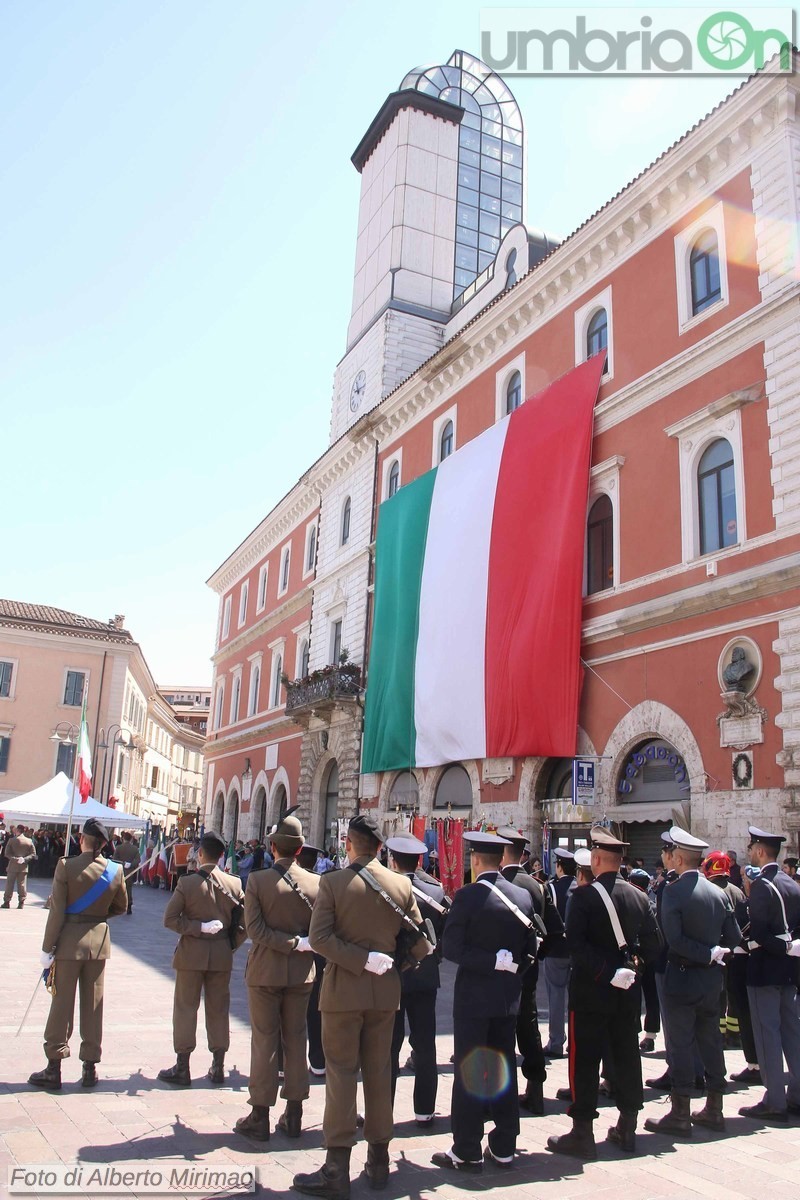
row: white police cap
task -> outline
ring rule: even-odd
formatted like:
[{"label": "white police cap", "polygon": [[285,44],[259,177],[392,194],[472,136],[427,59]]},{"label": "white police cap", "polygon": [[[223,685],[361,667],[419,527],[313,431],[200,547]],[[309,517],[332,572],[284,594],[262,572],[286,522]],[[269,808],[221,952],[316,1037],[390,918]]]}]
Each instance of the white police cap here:
[{"label": "white police cap", "polygon": [[709,843],[699,838],[676,826],[672,826],[669,832],[669,836],[672,843],[678,850],[683,849],[688,851],[703,852],[709,850]]}]

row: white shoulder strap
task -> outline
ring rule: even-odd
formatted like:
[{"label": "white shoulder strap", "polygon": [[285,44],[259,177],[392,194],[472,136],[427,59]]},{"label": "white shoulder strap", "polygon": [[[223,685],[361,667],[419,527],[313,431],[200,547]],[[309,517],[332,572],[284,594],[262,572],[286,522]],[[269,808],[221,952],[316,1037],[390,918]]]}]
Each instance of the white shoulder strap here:
[{"label": "white shoulder strap", "polygon": [[443,914],[447,913],[448,909],[428,894],[412,884],[412,891],[414,895],[432,907],[436,911]]},{"label": "white shoulder strap", "polygon": [[530,929],[534,928],[533,922],[498,888],[487,880],[481,879],[476,881],[493,891],[514,914],[523,925]]},{"label": "white shoulder strap", "polygon": [[627,944],[616,909],[609,894],[599,881],[595,881],[592,886],[599,894],[607,910],[618,946],[620,950],[625,948]]},{"label": "white shoulder strap", "polygon": [[547,886],[554,904],[557,908],[557,896],[554,883],[550,881]]},{"label": "white shoulder strap", "polygon": [[782,896],[779,890],[771,880],[764,878],[764,881],[772,890],[777,896],[779,900],[785,932],[785,935],[777,935],[786,940],[791,940],[786,913],[784,901]]}]

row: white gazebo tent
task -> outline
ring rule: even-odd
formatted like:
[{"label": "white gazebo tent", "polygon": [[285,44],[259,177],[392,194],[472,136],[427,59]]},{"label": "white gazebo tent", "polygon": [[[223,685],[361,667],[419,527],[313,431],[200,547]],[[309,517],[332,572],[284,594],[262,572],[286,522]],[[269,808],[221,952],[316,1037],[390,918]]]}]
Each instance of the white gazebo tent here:
[{"label": "white gazebo tent", "polygon": [[21,823],[28,826],[39,823],[68,825],[71,795],[74,787],[74,799],[72,809],[73,825],[78,831],[89,816],[100,820],[109,831],[116,829],[142,830],[148,825],[145,819],[102,804],[91,796],[83,804],[78,790],[64,773],[60,772],[44,785],[0,803],[0,813],[7,825]]}]

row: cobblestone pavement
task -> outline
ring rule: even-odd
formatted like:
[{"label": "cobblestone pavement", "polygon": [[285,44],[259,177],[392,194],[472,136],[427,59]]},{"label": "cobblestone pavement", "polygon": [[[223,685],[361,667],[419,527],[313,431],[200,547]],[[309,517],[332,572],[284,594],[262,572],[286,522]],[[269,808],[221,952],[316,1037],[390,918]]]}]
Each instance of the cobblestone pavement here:
[{"label": "cobblestone pavement", "polygon": [[[8,1166],[80,1162],[86,1169],[109,1163],[121,1169],[156,1167],[165,1160],[184,1160],[192,1166],[256,1167],[262,1193],[287,1195],[294,1172],[315,1170],[323,1158],[321,1126],[325,1082],[312,1080],[304,1120],[307,1130],[297,1143],[276,1132],[264,1147],[251,1144],[231,1131],[236,1118],[247,1113],[249,1034],[243,973],[247,947],[238,952],[232,988],[232,1043],[227,1062],[230,1072],[226,1087],[214,1088],[204,1077],[211,1057],[203,1047],[193,1055],[194,1087],[176,1091],[156,1082],[157,1070],[174,1062],[170,1025],[173,979],[170,963],[175,937],[161,925],[166,893],[136,887],[133,915],[112,921],[113,955],[106,972],[104,1059],[99,1069],[101,1084],[90,1092],[79,1088],[78,1033],[73,1035],[73,1057],[64,1063],[62,1092],[42,1093],[26,1084],[28,1074],[44,1065],[41,1037],[49,1000],[42,986],[21,1035],[15,1035],[35,985],[49,883],[33,880],[26,908],[0,912],[0,1027],[0,1195],[6,1196]],[[784,1128],[762,1127],[736,1115],[739,1104],[760,1098],[760,1089],[733,1090],[725,1100],[729,1134],[720,1138],[699,1130],[691,1142],[675,1143],[659,1135],[639,1134],[640,1154],[630,1158],[605,1145],[600,1147],[598,1162],[584,1165],[544,1150],[547,1135],[564,1131],[571,1125],[554,1092],[568,1081],[565,1060],[554,1062],[548,1072],[545,1118],[523,1117],[515,1170],[486,1169],[481,1176],[454,1176],[430,1166],[431,1152],[449,1147],[452,968],[445,966],[445,985],[440,996],[440,1116],[432,1133],[421,1135],[413,1120],[411,1077],[405,1072],[398,1083],[395,1136],[391,1148],[392,1170],[385,1200],[414,1197],[448,1200],[470,1193],[540,1200],[617,1196],[621,1189],[632,1200],[662,1197],[752,1197],[759,1188],[786,1191],[800,1176],[800,1122]],[[645,1075],[662,1073],[661,1039],[644,1064]],[[615,1119],[616,1110],[603,1107],[595,1130],[599,1142]],[[648,1089],[644,1116],[663,1112],[664,1097]],[[362,1142],[353,1149],[353,1175],[361,1171],[367,1150]],[[728,1054],[728,1071],[742,1067],[742,1053]],[[354,1181],[355,1198],[372,1194],[364,1181]]]}]

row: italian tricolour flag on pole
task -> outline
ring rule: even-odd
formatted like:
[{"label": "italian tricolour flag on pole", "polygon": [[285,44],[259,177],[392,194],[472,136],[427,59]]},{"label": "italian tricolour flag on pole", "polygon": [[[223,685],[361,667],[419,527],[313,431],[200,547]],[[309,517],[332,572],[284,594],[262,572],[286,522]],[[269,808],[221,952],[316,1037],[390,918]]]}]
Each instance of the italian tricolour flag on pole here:
[{"label": "italian tricolour flag on pole", "polygon": [[374,772],[500,756],[572,756],[575,750],[581,677],[580,634],[584,545],[594,408],[605,356],[601,353],[564,376],[380,506],[377,539],[374,623],[367,689],[362,772]]},{"label": "italian tricolour flag on pole", "polygon": [[86,803],[91,793],[92,781],[92,775],[91,752],[88,731],[86,710],[87,706],[87,698],[84,694],[77,754],[77,784],[81,797],[81,802]]}]

